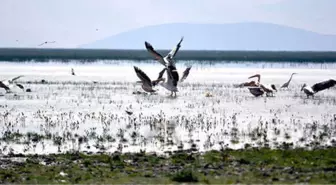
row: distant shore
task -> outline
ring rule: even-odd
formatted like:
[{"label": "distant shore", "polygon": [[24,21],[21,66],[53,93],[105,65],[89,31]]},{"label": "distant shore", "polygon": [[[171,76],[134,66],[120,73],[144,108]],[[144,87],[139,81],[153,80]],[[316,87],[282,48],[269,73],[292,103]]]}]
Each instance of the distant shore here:
[{"label": "distant shore", "polygon": [[[145,50],[127,50],[105,49],[61,49],[39,48],[0,48],[0,61],[28,61],[32,60],[39,61],[47,61],[52,59],[59,60],[66,62],[68,60],[86,60],[84,62],[98,60],[151,60],[154,58]],[[195,50],[182,50],[177,54],[177,59],[182,60],[212,61],[271,61],[306,62],[336,62],[336,51],[225,51]],[[169,50],[159,50],[157,51],[163,55],[169,52]]]}]

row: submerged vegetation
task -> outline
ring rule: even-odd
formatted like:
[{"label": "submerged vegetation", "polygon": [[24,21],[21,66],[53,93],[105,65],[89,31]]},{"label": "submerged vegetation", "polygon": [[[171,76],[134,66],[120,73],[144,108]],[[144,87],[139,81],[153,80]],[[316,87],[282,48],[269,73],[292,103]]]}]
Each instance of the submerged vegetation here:
[{"label": "submerged vegetation", "polygon": [[296,149],[280,150],[281,149],[273,150],[266,148],[256,148],[236,150],[224,149],[217,151],[209,151],[205,153],[192,153],[183,151],[175,153],[169,156],[162,156],[151,153],[147,153],[143,152],[134,154],[127,153],[123,154],[117,152],[112,154],[98,154],[90,155],[82,153],[73,153],[42,155],[26,155],[20,154],[3,156],[0,160],[0,183],[69,183],[158,183],[189,182],[207,184],[230,183],[317,183],[323,183],[336,184],[336,160],[335,158],[336,148],[332,147],[331,148],[308,150],[300,148]]}]

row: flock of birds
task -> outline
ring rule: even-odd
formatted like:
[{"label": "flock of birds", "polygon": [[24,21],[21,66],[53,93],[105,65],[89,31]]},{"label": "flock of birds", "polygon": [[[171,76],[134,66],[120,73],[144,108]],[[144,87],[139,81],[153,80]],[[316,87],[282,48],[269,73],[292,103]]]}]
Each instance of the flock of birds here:
[{"label": "flock of birds", "polygon": [[[276,86],[273,84],[269,85],[264,85],[260,83],[260,78],[261,78],[260,74],[255,74],[257,75],[250,76],[249,79],[252,78],[257,77],[259,81],[252,81],[243,83],[238,86],[243,87],[248,87],[250,93],[257,97],[266,94],[266,96],[274,96],[274,93],[277,92]],[[327,89],[336,85],[336,80],[332,79],[331,79],[317,83],[312,86],[311,87],[306,84],[303,84],[301,91],[303,91],[307,96],[308,99],[310,95],[312,97],[318,92]],[[280,87],[281,88],[288,88],[289,85],[294,75],[298,73],[292,73],[292,74],[289,80]]]},{"label": "flock of birds", "polygon": [[[152,54],[156,60],[164,66],[163,70],[159,72],[159,75],[157,79],[152,81],[141,69],[134,65],[134,70],[141,81],[137,82],[142,84],[142,89],[147,92],[152,93],[157,92],[152,88],[159,84],[166,89],[171,92],[171,96],[175,95],[176,97],[176,92],[178,92],[177,84],[184,81],[188,77],[191,66],[186,69],[183,73],[182,77],[179,81],[179,76],[176,67],[174,58],[179,50],[183,40],[183,36],[176,46],[172,49],[170,53],[164,57],[156,51],[151,44],[145,41],[145,46],[148,52]],[[239,87],[247,87],[252,95],[257,97],[266,94],[266,96],[274,96],[274,93],[277,92],[276,86],[274,84],[268,85],[261,84],[260,81],[261,76],[259,73],[248,78],[249,79],[257,77],[258,78],[257,82],[255,81],[246,82],[239,85]],[[312,96],[318,92],[327,89],[336,85],[336,80],[330,79],[322,82],[317,83],[310,87],[304,84],[301,89],[307,96],[307,97]],[[292,73],[289,80],[279,88],[288,88],[293,76],[298,73]],[[163,75],[165,70],[167,73],[167,82]]]},{"label": "flock of birds", "polygon": [[[158,85],[159,85],[171,92],[170,96],[175,96],[178,91],[178,83],[182,83],[188,77],[190,70],[192,66],[187,67],[183,73],[182,78],[179,78],[179,74],[176,67],[175,57],[179,50],[183,40],[183,36],[175,47],[164,57],[154,49],[154,48],[149,42],[145,41],[145,46],[147,50],[158,62],[165,67],[159,72],[159,77],[155,80],[151,80],[146,73],[136,66],[134,68],[136,74],[140,80],[136,83],[142,84],[142,88],[144,91],[152,94],[157,91],[153,88]],[[255,78],[255,77],[259,80],[255,81],[246,82],[238,85],[240,87],[247,87],[252,95],[258,97],[266,94],[266,96],[274,96],[274,93],[277,92],[276,86],[273,84],[269,85],[265,85],[260,83],[261,75],[257,74],[252,76],[247,79]],[[307,96],[307,98],[312,97],[318,92],[327,89],[336,85],[336,80],[331,79],[315,84],[311,87],[304,83],[301,89]],[[22,77],[22,75],[12,79],[0,81],[0,88],[4,88],[8,94],[13,86],[16,86],[23,90],[24,90],[24,85],[16,83],[14,81]],[[293,77],[296,73],[292,73],[290,79],[279,88],[288,88],[289,85]],[[71,67],[71,74],[75,75],[74,69]],[[167,75],[166,78],[163,78],[165,71]],[[27,88],[26,92],[31,92],[31,90]],[[41,44],[47,44],[47,42]]]},{"label": "flock of birds", "polygon": [[[171,94],[170,96],[175,96],[176,98],[176,92],[178,92],[178,90],[177,86],[179,82],[181,83],[188,77],[191,66],[187,67],[183,73],[183,75],[181,79],[179,77],[178,71],[177,71],[174,58],[179,50],[181,46],[182,40],[183,42],[183,36],[181,39],[175,47],[164,57],[156,51],[155,50],[151,44],[147,42],[145,42],[146,49],[153,55],[158,62],[164,66],[163,70],[159,72],[159,75],[157,79],[152,81],[141,69],[134,65],[134,69],[137,75],[141,81],[136,82],[142,84],[142,89],[147,92],[152,93],[156,92],[157,91],[152,88],[159,84],[160,85],[172,93]],[[166,71],[167,75],[167,78],[163,78],[163,76]]]}]

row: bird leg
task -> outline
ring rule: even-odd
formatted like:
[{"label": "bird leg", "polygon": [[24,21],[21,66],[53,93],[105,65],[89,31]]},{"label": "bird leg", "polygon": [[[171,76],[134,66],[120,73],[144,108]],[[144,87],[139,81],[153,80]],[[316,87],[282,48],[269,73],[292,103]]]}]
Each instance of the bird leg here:
[{"label": "bird leg", "polygon": [[173,96],[173,90],[170,95],[171,96]]}]

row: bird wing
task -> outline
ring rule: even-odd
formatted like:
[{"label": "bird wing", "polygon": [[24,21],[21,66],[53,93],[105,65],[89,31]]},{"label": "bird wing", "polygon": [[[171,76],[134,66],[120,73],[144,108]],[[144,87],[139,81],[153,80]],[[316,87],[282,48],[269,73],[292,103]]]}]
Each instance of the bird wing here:
[{"label": "bird wing", "polygon": [[148,52],[150,52],[155,58],[157,60],[163,65],[166,66],[166,64],[161,54],[160,54],[156,51],[155,50],[151,44],[146,41],[145,42],[145,46]]},{"label": "bird wing", "polygon": [[24,86],[21,84],[16,84],[16,87],[17,85],[20,89],[24,90]]},{"label": "bird wing", "polygon": [[173,58],[174,58],[177,53],[179,50],[181,46],[181,44],[183,40],[184,37],[182,37],[176,46],[172,49],[168,55],[170,55],[172,59]]},{"label": "bird wing", "polygon": [[156,86],[160,81],[163,81],[163,77],[162,79],[164,72],[168,69],[165,68],[161,71],[160,72],[158,78],[156,80],[152,81],[152,86]]},{"label": "bird wing", "polygon": [[0,87],[3,88],[8,91],[9,90],[11,89],[7,86],[1,81],[0,82]]},{"label": "bird wing", "polygon": [[260,82],[260,78],[261,78],[260,74],[256,74],[256,75],[251,76],[247,79],[250,79],[256,77],[258,78],[258,85]]},{"label": "bird wing", "polygon": [[134,67],[135,71],[138,77],[143,83],[144,84],[145,84],[151,87],[152,86],[151,81],[151,79],[139,68],[135,66]]},{"label": "bird wing", "polygon": [[256,97],[260,96],[264,94],[264,90],[262,88],[258,87],[250,87],[248,88],[250,92],[250,93]]},{"label": "bird wing", "polygon": [[24,76],[22,75],[16,77],[12,79],[11,78],[11,82],[13,82],[18,79]]},{"label": "bird wing", "polygon": [[332,79],[318,83],[315,84],[311,87],[312,89],[315,93],[329,88],[334,86],[336,83],[336,81]]},{"label": "bird wing", "polygon": [[46,43],[44,42],[38,45],[39,46],[44,45]]},{"label": "bird wing", "polygon": [[159,74],[158,79],[161,79],[162,78],[164,73],[167,69],[165,67]]},{"label": "bird wing", "polygon": [[190,69],[193,67],[191,66],[189,67],[187,67],[183,73],[183,75],[180,81],[181,82],[182,82],[188,77]]}]

